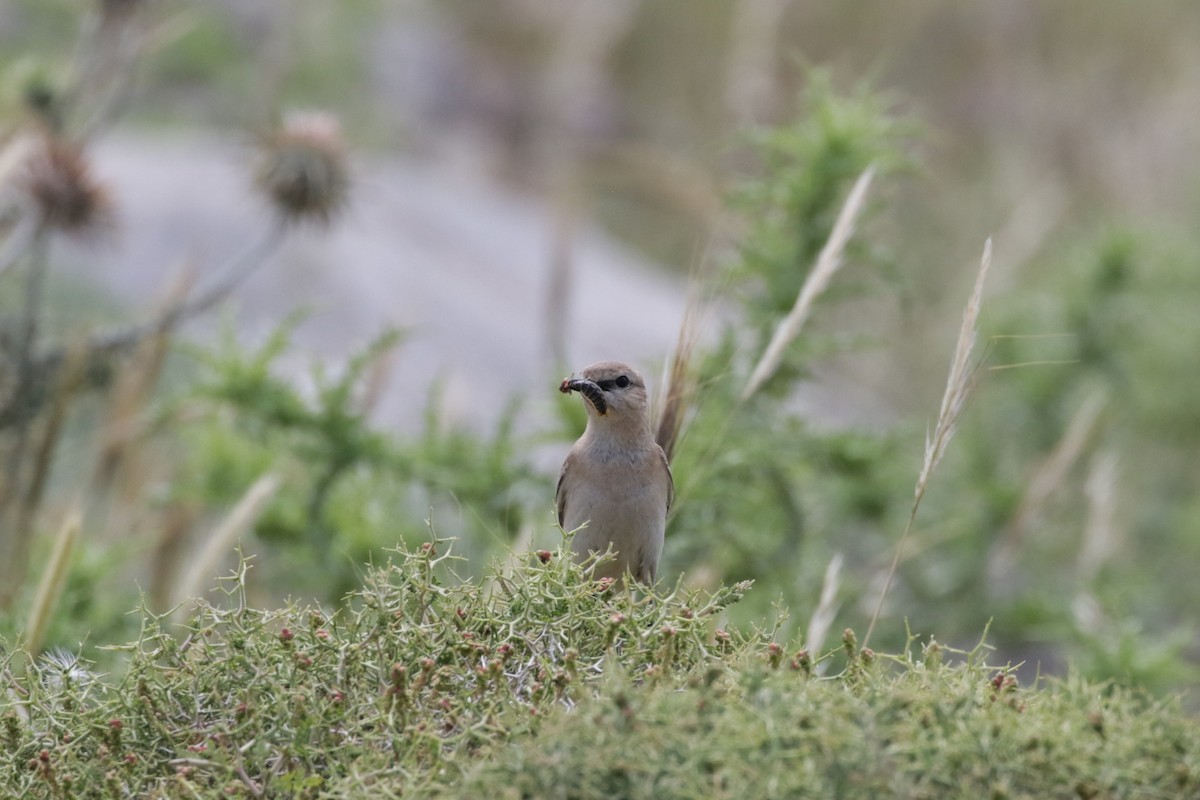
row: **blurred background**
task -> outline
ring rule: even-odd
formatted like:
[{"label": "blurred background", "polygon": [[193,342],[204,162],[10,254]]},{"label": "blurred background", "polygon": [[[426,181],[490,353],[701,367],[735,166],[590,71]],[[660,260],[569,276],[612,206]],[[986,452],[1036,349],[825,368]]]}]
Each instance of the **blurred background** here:
[{"label": "blurred background", "polygon": [[[584,421],[578,403],[553,391],[563,375],[605,357],[639,364],[659,394],[683,327],[687,404],[673,462],[678,490],[662,573],[700,588],[752,577],[758,586],[730,615],[744,624],[791,609],[779,632],[819,649],[830,629],[867,626],[913,506],[913,489],[985,238],[994,239],[971,398],[906,540],[873,646],[899,648],[906,632],[967,646],[988,630],[999,661],[1027,661],[1030,675],[1076,669],[1157,690],[1196,684],[1200,654],[1200,368],[1197,148],[1200,144],[1200,7],[1183,0],[1136,6],[1111,0],[969,4],[940,0],[885,4],[772,0],[216,1],[200,5],[160,0],[0,0],[0,433],[4,635],[42,647],[119,642],[138,602],[164,613],[227,571],[235,541],[253,558],[256,603],[292,596],[333,604],[396,542],[455,536],[459,577],[479,577],[489,562],[560,542],[551,513],[556,467]],[[872,164],[877,170],[842,267],[770,381],[749,400],[740,396],[771,332],[791,307],[856,178]]]}]

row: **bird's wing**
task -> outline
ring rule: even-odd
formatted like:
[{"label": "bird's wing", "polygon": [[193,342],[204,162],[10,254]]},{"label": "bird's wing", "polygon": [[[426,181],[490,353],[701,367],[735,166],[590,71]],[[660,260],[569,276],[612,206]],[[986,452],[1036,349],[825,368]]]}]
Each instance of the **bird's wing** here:
[{"label": "bird's wing", "polygon": [[566,507],[566,493],[564,490],[564,484],[572,458],[570,453],[564,461],[556,487],[556,510],[558,523],[560,527],[564,526]]},{"label": "bird's wing", "polygon": [[673,476],[670,468],[669,461],[664,451],[659,446],[659,451],[662,458],[662,462],[663,468],[666,472],[668,484],[667,493],[667,510],[669,510],[673,504],[674,498],[674,487]]}]

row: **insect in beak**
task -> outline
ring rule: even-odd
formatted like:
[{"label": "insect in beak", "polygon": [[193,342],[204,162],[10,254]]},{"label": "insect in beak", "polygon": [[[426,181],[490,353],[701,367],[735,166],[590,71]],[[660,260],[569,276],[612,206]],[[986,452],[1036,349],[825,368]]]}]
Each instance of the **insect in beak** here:
[{"label": "insect in beak", "polygon": [[580,378],[569,378],[562,381],[559,388],[562,393],[566,394],[575,391],[583,395],[599,415],[605,415],[607,411],[607,404],[602,390],[599,385],[592,381]]}]

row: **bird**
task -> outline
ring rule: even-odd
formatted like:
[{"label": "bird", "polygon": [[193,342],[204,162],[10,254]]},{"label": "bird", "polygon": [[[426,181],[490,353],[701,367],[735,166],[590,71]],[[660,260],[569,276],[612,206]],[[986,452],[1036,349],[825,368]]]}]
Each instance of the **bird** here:
[{"label": "bird", "polygon": [[571,546],[575,561],[585,562],[591,555],[613,550],[616,559],[593,565],[591,577],[621,582],[627,573],[644,585],[654,584],[664,543],[667,513],[673,501],[674,485],[667,457],[651,431],[645,380],[635,369],[618,361],[601,361],[560,382],[561,393],[580,393],[587,413],[587,426],[564,460],[556,490],[557,521],[564,532],[572,533]]}]

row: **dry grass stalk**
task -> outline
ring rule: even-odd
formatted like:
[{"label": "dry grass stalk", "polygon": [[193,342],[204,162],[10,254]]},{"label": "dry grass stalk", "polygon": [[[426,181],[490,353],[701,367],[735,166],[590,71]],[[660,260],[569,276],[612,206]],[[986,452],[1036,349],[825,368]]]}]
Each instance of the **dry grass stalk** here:
[{"label": "dry grass stalk", "polygon": [[810,313],[815,300],[825,291],[842,264],[845,247],[853,233],[854,224],[863,207],[867,191],[873,178],[875,169],[871,166],[867,168],[857,180],[847,198],[827,240],[800,291],[792,309],[780,323],[754,369],[740,397],[743,402],[753,396],[777,370],[786,349],[795,339]]},{"label": "dry grass stalk", "polygon": [[1117,503],[1118,460],[1116,454],[1111,452],[1101,452],[1092,459],[1085,485],[1085,493],[1087,500],[1087,514],[1082,544],[1077,567],[1080,580],[1089,583],[1118,550],[1120,538],[1115,522]]},{"label": "dry grass stalk", "polygon": [[777,95],[778,83],[775,76],[781,26],[791,0],[745,0],[735,5],[725,89],[726,107],[741,124],[754,123],[761,113],[772,108]]},{"label": "dry grass stalk", "polygon": [[1004,259],[997,266],[992,278],[993,289],[1005,289],[1015,278],[1016,268],[1031,260],[1039,251],[1063,219],[1068,208],[1068,198],[1059,176],[1049,175],[1021,196],[996,237],[1005,243]]},{"label": "dry grass stalk", "polygon": [[39,137],[31,133],[19,133],[7,137],[0,144],[0,190],[5,190],[22,171],[39,146]]},{"label": "dry grass stalk", "polygon": [[154,523],[159,531],[154,549],[150,555],[148,571],[150,576],[148,593],[151,607],[159,612],[170,609],[174,594],[175,577],[184,554],[188,533],[192,528],[198,515],[197,504],[180,501],[172,501]]},{"label": "dry grass stalk", "polygon": [[280,486],[282,480],[274,473],[265,473],[250,487],[222,522],[213,530],[201,551],[192,561],[191,567],[180,582],[175,596],[177,617],[188,600],[199,595],[204,584],[212,578],[212,574],[220,560],[225,557],[237,538],[245,532],[259,517]]},{"label": "dry grass stalk", "polygon": [[392,347],[373,358],[367,369],[362,391],[357,404],[359,411],[368,416],[374,411],[392,379],[395,367],[395,361],[391,353]]},{"label": "dry grass stalk", "polygon": [[[50,412],[44,424],[33,455],[31,471],[15,514],[15,522],[5,534],[10,539],[7,543],[8,557],[4,579],[6,588],[0,594],[0,605],[6,609],[10,607],[27,578],[27,562],[30,544],[35,532],[34,521],[42,499],[65,418],[69,399],[75,391],[73,375],[77,375],[78,359],[72,358],[67,377],[56,385]],[[15,483],[23,473],[23,470],[15,470],[10,477]]]},{"label": "dry grass stalk", "polygon": [[[83,366],[81,349],[77,349],[68,357],[67,368],[56,383],[48,414],[34,453],[32,472],[22,499],[13,533],[20,542],[27,543],[32,537],[33,521],[42,499],[53,461],[55,450],[62,432],[69,404],[79,386]],[[13,577],[20,581],[23,577],[23,567],[18,566],[18,570],[14,570]],[[18,564],[23,563],[24,548],[17,549]]]},{"label": "dry grass stalk", "polygon": [[969,395],[975,371],[971,359],[977,333],[977,321],[981,305],[982,291],[992,259],[992,242],[990,237],[985,243],[980,269],[971,295],[966,306],[946,386],[933,436],[927,437],[924,462],[914,492],[915,499],[919,502],[928,484],[929,478],[944,454],[945,449],[953,435],[958,418]]},{"label": "dry grass stalk", "polygon": [[25,438],[33,436],[35,425],[32,421],[23,426],[9,462],[12,466],[0,483],[0,547],[4,548],[0,564],[0,609],[10,610],[27,578],[29,546],[35,533],[34,520],[40,507],[71,400],[78,389],[83,367],[81,350],[77,348],[68,355],[65,369],[54,384],[49,411],[41,425],[31,458],[24,459]]},{"label": "dry grass stalk", "polygon": [[1115,524],[1117,501],[1118,459],[1113,452],[1101,452],[1092,459],[1084,489],[1087,500],[1087,514],[1080,551],[1076,565],[1078,588],[1071,605],[1074,621],[1079,631],[1092,636],[1101,636],[1112,628],[1113,623],[1091,588],[1100,570],[1116,553],[1119,547],[1120,536]]},{"label": "dry grass stalk", "polygon": [[[8,233],[0,250],[0,277],[28,251],[41,229],[41,225],[36,215],[27,212]],[[0,191],[4,187],[0,181]]]},{"label": "dry grass stalk", "polygon": [[999,592],[1009,581],[1015,568],[1018,553],[1027,533],[1041,514],[1047,502],[1062,485],[1070,472],[1078,462],[1085,448],[1094,435],[1106,402],[1102,393],[1096,392],[1088,396],[1073,416],[1063,435],[1050,454],[1039,466],[1024,493],[1011,521],[989,555],[987,566],[987,582],[993,592]]},{"label": "dry grass stalk", "polygon": [[1051,454],[1039,468],[1028,488],[1018,513],[1024,528],[1044,505],[1046,500],[1063,482],[1067,474],[1078,461],[1085,447],[1095,431],[1106,402],[1102,394],[1097,392],[1088,396],[1073,416],[1063,436]]},{"label": "dry grass stalk", "polygon": [[[130,462],[135,460],[134,444],[142,434],[145,426],[145,410],[161,375],[169,348],[171,333],[170,329],[158,329],[138,344],[131,358],[120,369],[103,424],[95,477],[95,488],[102,492],[117,484],[125,501],[132,502],[141,486],[141,481],[130,479]],[[189,288],[185,281],[180,281],[173,287],[168,306],[181,302]]]},{"label": "dry grass stalk", "polygon": [[550,33],[554,38],[550,56],[551,62],[548,71],[547,101],[558,125],[566,130],[579,123],[583,110],[614,52],[621,44],[636,20],[642,0],[578,0],[570,4],[558,4],[563,13],[557,18],[557,29]]},{"label": "dry grass stalk", "polygon": [[30,720],[30,714],[25,701],[29,692],[21,686],[9,668],[5,667],[0,672],[0,683],[5,687],[4,694],[7,700],[8,708],[20,722],[27,725]]},{"label": "dry grass stalk", "polygon": [[38,585],[26,626],[26,649],[29,654],[36,655],[40,650],[47,626],[66,581],[70,558],[74,551],[82,525],[81,518],[76,510],[69,514],[58,533],[49,561]]},{"label": "dry grass stalk", "polygon": [[971,390],[978,365],[972,363],[972,354],[977,335],[977,327],[983,289],[992,259],[992,241],[990,237],[985,243],[980,267],[973,290],[966,305],[936,425],[932,436],[927,435],[923,465],[914,488],[914,500],[906,526],[897,546],[861,646],[866,646],[877,622],[904,549],[913,527],[918,510],[932,474],[943,456]]},{"label": "dry grass stalk", "polygon": [[[840,552],[833,555],[824,574],[819,602],[809,621],[804,640],[804,646],[814,658],[818,658],[826,638],[838,611],[837,595],[840,587],[840,573],[844,559]],[[821,672],[823,664],[817,667]]]},{"label": "dry grass stalk", "polygon": [[696,389],[696,380],[691,366],[694,349],[700,334],[700,321],[703,315],[701,306],[703,302],[694,277],[679,332],[674,352],[666,372],[666,378],[661,392],[662,402],[654,437],[666,454],[668,462],[672,461],[684,419],[695,395]]},{"label": "dry grass stalk", "polygon": [[1087,502],[1087,515],[1076,569],[1078,588],[1070,606],[1077,629],[1088,635],[1099,636],[1112,628],[1112,622],[1091,587],[1101,569],[1117,552],[1119,545],[1119,534],[1115,524],[1117,503],[1116,488],[1118,476],[1118,460],[1113,452],[1104,452],[1092,457],[1084,489]]}]

